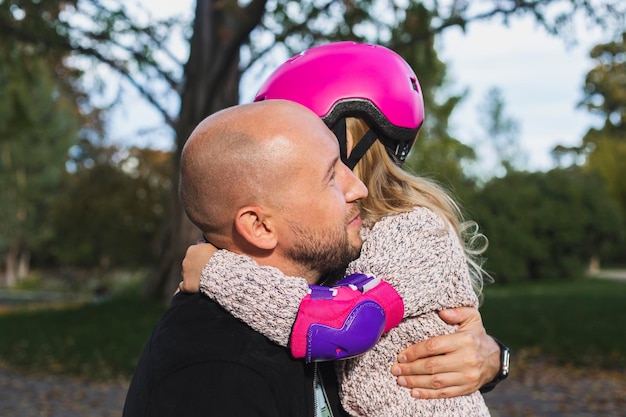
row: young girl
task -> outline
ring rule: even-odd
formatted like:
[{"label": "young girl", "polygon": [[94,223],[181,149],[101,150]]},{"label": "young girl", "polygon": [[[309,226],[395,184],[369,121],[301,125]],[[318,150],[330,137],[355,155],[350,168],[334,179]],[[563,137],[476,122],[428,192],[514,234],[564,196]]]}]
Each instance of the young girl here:
[{"label": "young girl", "polygon": [[[310,49],[289,60],[273,73],[257,95],[257,100],[286,99],[300,102],[318,114],[337,134],[345,161],[368,187],[369,195],[362,203],[363,243],[360,258],[349,264],[346,274],[359,273],[374,276],[389,282],[402,297],[404,304],[404,318],[399,325],[383,335],[373,348],[360,356],[337,362],[342,406],[353,416],[381,417],[400,416],[488,416],[489,412],[479,392],[455,398],[420,400],[411,397],[409,390],[399,386],[390,371],[398,352],[412,344],[440,334],[454,333],[455,328],[441,320],[437,313],[441,309],[463,306],[477,306],[482,284],[482,270],[472,258],[482,251],[472,249],[482,238],[473,222],[463,222],[458,205],[440,188],[429,180],[410,175],[400,168],[416,137],[423,120],[423,106],[419,84],[412,70],[401,57],[386,48],[349,42],[341,42]],[[289,346],[297,336],[291,333],[298,316],[300,303],[310,293],[305,280],[285,276],[274,268],[259,266],[250,258],[221,250],[216,252],[202,270],[199,289],[256,330],[283,346]],[[196,277],[188,275],[189,260],[185,259],[185,289],[193,288]]]}]

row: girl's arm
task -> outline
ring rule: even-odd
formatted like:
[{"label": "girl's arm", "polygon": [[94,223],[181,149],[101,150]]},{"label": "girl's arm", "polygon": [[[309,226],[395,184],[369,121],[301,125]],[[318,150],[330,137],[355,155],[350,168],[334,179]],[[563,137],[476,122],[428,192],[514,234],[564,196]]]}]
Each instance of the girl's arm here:
[{"label": "girl's arm", "polygon": [[186,292],[195,292],[200,291],[218,303],[231,314],[278,344],[287,347],[292,327],[296,319],[301,300],[308,295],[309,287],[306,281],[302,278],[285,276],[278,268],[259,265],[250,257],[223,250],[218,250],[211,244],[198,244],[189,247],[183,262],[183,287]]},{"label": "girl's arm", "polygon": [[433,212],[425,208],[417,208],[412,211],[385,217],[372,228],[364,241],[360,258],[352,262],[348,268],[348,273],[356,271],[374,275],[389,282],[399,293],[405,303],[405,317],[414,317],[425,313],[453,307],[478,305],[478,299],[472,287],[466,258],[461,243],[454,231]]},{"label": "girl's arm", "polygon": [[[366,351],[376,343],[381,333],[397,325],[402,318],[403,310],[402,300],[388,283],[360,274],[341,281],[333,288],[314,286],[309,286],[303,278],[286,276],[277,268],[258,265],[252,258],[223,250],[218,251],[210,245],[201,244],[190,247],[183,263],[184,282],[180,286],[186,291],[197,291],[197,277],[200,276],[199,289],[235,316],[280,345],[290,347],[294,357],[310,360],[329,360],[355,356]],[[202,262],[206,263],[199,275],[198,270]]]}]

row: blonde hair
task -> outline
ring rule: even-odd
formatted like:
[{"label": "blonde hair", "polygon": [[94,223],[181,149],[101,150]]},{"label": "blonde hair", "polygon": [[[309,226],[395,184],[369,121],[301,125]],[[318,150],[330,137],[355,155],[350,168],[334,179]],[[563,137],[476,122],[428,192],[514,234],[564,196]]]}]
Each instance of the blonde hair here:
[{"label": "blonde hair", "polygon": [[[452,226],[463,246],[469,269],[473,288],[477,295],[481,298],[484,281],[491,281],[491,277],[482,269],[480,256],[487,248],[487,239],[479,230],[478,224],[473,221],[466,221],[458,204],[441,186],[429,179],[412,175],[401,168],[394,162],[381,141],[376,141],[355,166],[354,172],[368,188],[368,196],[361,201],[361,212],[364,223],[371,226],[387,215],[396,214],[410,211],[417,206],[429,209],[439,216],[446,223]],[[353,139],[353,148],[370,128],[362,119],[350,117],[346,119],[346,127]]]}]

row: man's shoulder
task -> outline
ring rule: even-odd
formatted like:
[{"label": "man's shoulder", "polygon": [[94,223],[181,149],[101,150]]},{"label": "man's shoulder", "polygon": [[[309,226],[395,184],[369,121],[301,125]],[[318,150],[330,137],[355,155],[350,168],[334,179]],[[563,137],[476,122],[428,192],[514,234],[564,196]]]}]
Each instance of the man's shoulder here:
[{"label": "man's shoulder", "polygon": [[[221,340],[220,345],[231,343],[238,343],[238,341],[254,342],[265,344],[266,338],[230,314],[214,301],[199,293],[194,294],[177,294],[174,298],[171,305],[157,324],[156,330],[180,340],[194,344],[210,341]],[[279,346],[272,344],[272,348]]]},{"label": "man's shoulder", "polygon": [[231,315],[215,302],[201,294],[178,294],[155,328],[151,341],[152,350],[165,350],[164,355],[177,361],[186,360],[194,362],[230,362],[262,371],[269,376],[274,375],[278,378],[287,371],[299,373],[303,362],[294,360],[287,349],[279,346]]},{"label": "man's shoulder", "polygon": [[[164,412],[168,404],[180,404],[182,398],[186,398],[187,408],[203,409],[208,401],[215,409],[214,415],[245,415],[232,411],[242,408],[257,406],[275,415],[306,415],[310,399],[309,369],[303,362],[292,359],[288,350],[275,344],[226,312],[217,304],[203,295],[180,294],[175,297],[171,305],[157,324],[140,360],[132,382],[127,401],[128,416],[144,415],[134,411],[148,408],[156,410],[152,415],[177,415]],[[188,392],[195,393],[191,399],[186,397]],[[240,404],[241,400],[252,405]],[[217,412],[218,408],[225,413]]]}]

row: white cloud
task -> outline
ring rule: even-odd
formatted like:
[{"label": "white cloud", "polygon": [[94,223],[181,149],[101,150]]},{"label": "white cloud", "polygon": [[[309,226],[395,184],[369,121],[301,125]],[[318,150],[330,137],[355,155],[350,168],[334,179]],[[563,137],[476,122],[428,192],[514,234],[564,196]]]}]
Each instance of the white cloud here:
[{"label": "white cloud", "polygon": [[545,169],[551,166],[549,151],[557,144],[577,145],[588,128],[597,122],[591,115],[576,106],[582,97],[582,88],[585,76],[593,64],[588,57],[588,50],[596,43],[608,41],[599,35],[583,38],[579,45],[568,47],[562,39],[549,35],[529,19],[515,19],[508,28],[497,22],[470,25],[466,34],[456,30],[449,30],[443,34],[439,50],[440,58],[449,65],[449,72],[457,88],[469,87],[471,93],[453,115],[453,126],[457,126],[456,135],[465,142],[472,143],[481,133],[476,108],[481,104],[487,90],[495,86],[502,90],[506,104],[507,113],[521,124],[520,145],[529,155],[529,169]]}]

